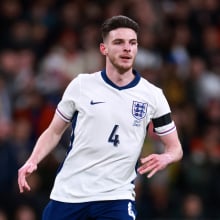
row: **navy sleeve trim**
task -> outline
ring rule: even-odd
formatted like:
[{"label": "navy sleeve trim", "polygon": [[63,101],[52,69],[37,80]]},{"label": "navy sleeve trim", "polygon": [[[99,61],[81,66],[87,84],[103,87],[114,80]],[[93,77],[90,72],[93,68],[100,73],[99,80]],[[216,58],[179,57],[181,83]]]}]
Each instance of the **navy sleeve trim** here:
[{"label": "navy sleeve trim", "polygon": [[152,121],[155,129],[156,128],[161,127],[171,123],[172,122],[171,115],[170,113],[167,114],[162,116],[158,118],[152,119]]},{"label": "navy sleeve trim", "polygon": [[66,122],[70,122],[72,120],[68,118],[62,114],[58,108],[57,107],[56,111]]}]

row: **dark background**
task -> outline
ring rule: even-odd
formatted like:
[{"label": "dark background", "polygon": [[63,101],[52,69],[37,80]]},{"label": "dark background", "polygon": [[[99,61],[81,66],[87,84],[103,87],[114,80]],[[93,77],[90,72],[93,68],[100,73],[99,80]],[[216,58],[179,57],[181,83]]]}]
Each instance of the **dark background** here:
[{"label": "dark background", "polygon": [[[138,220],[165,219],[209,219],[220,219],[220,131],[220,0],[125,0],[115,1],[93,0],[77,0],[73,1],[59,0],[2,0],[0,4],[0,220],[14,219],[19,220],[35,220],[40,219],[42,210],[49,199],[49,195],[57,169],[65,154],[68,143],[69,130],[65,134],[56,150],[41,163],[38,171],[29,177],[29,181],[32,187],[32,191],[21,195],[18,191],[17,180],[17,171],[23,164],[30,154],[37,138],[48,125],[54,113],[57,104],[67,84],[79,73],[92,72],[104,68],[104,58],[99,54],[100,32],[100,24],[107,18],[113,15],[124,14],[134,19],[140,24],[139,45],[139,52],[136,60],[135,67],[149,81],[162,88],[170,104],[183,147],[184,156],[182,161],[170,166],[149,180],[145,176],[137,177],[137,196]],[[153,152],[161,152],[163,148],[150,127],[143,151],[143,155]]]}]

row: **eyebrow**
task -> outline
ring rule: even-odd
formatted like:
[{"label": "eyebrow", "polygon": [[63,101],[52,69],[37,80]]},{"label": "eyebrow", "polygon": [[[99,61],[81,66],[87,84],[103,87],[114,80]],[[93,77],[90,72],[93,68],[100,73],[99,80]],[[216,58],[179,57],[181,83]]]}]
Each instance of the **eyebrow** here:
[{"label": "eyebrow", "polygon": [[[112,42],[121,41],[127,41],[125,39],[121,38],[115,38],[117,39],[112,40]],[[135,38],[131,38],[133,39],[129,39],[129,42],[133,41],[137,42],[137,39]]]}]

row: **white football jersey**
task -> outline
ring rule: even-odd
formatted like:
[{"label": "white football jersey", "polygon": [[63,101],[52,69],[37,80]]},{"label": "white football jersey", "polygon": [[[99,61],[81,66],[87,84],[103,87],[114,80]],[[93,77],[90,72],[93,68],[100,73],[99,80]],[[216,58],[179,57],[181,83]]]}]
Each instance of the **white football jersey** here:
[{"label": "white football jersey", "polygon": [[135,79],[126,86],[119,87],[110,81],[107,76],[105,71],[101,71],[91,74],[80,74],[67,87],[62,98],[57,107],[56,113],[64,120],[72,123],[72,133],[68,152],[59,172],[56,177],[54,185],[51,194],[51,199],[64,202],[71,202],[73,203],[104,200],[129,199],[134,200],[135,196],[134,187],[134,181],[136,177],[136,165],[141,152],[146,133],[147,127],[150,121],[153,120],[155,132],[159,135],[167,134],[175,130],[175,126],[170,116],[170,109],[166,99],[163,94],[162,90],[153,85],[143,78],[134,70]]}]

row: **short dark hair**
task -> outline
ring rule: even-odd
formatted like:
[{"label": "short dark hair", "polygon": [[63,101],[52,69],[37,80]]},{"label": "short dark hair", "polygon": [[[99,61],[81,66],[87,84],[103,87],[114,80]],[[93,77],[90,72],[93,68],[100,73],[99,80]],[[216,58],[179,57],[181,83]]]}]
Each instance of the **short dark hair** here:
[{"label": "short dark hair", "polygon": [[118,16],[114,16],[104,21],[104,22],[101,27],[101,29],[102,39],[104,40],[110,31],[111,31],[118,28],[128,28],[133,29],[137,34],[138,32],[139,26],[137,22],[136,22],[130,18],[126,16],[122,15],[116,15]]}]

